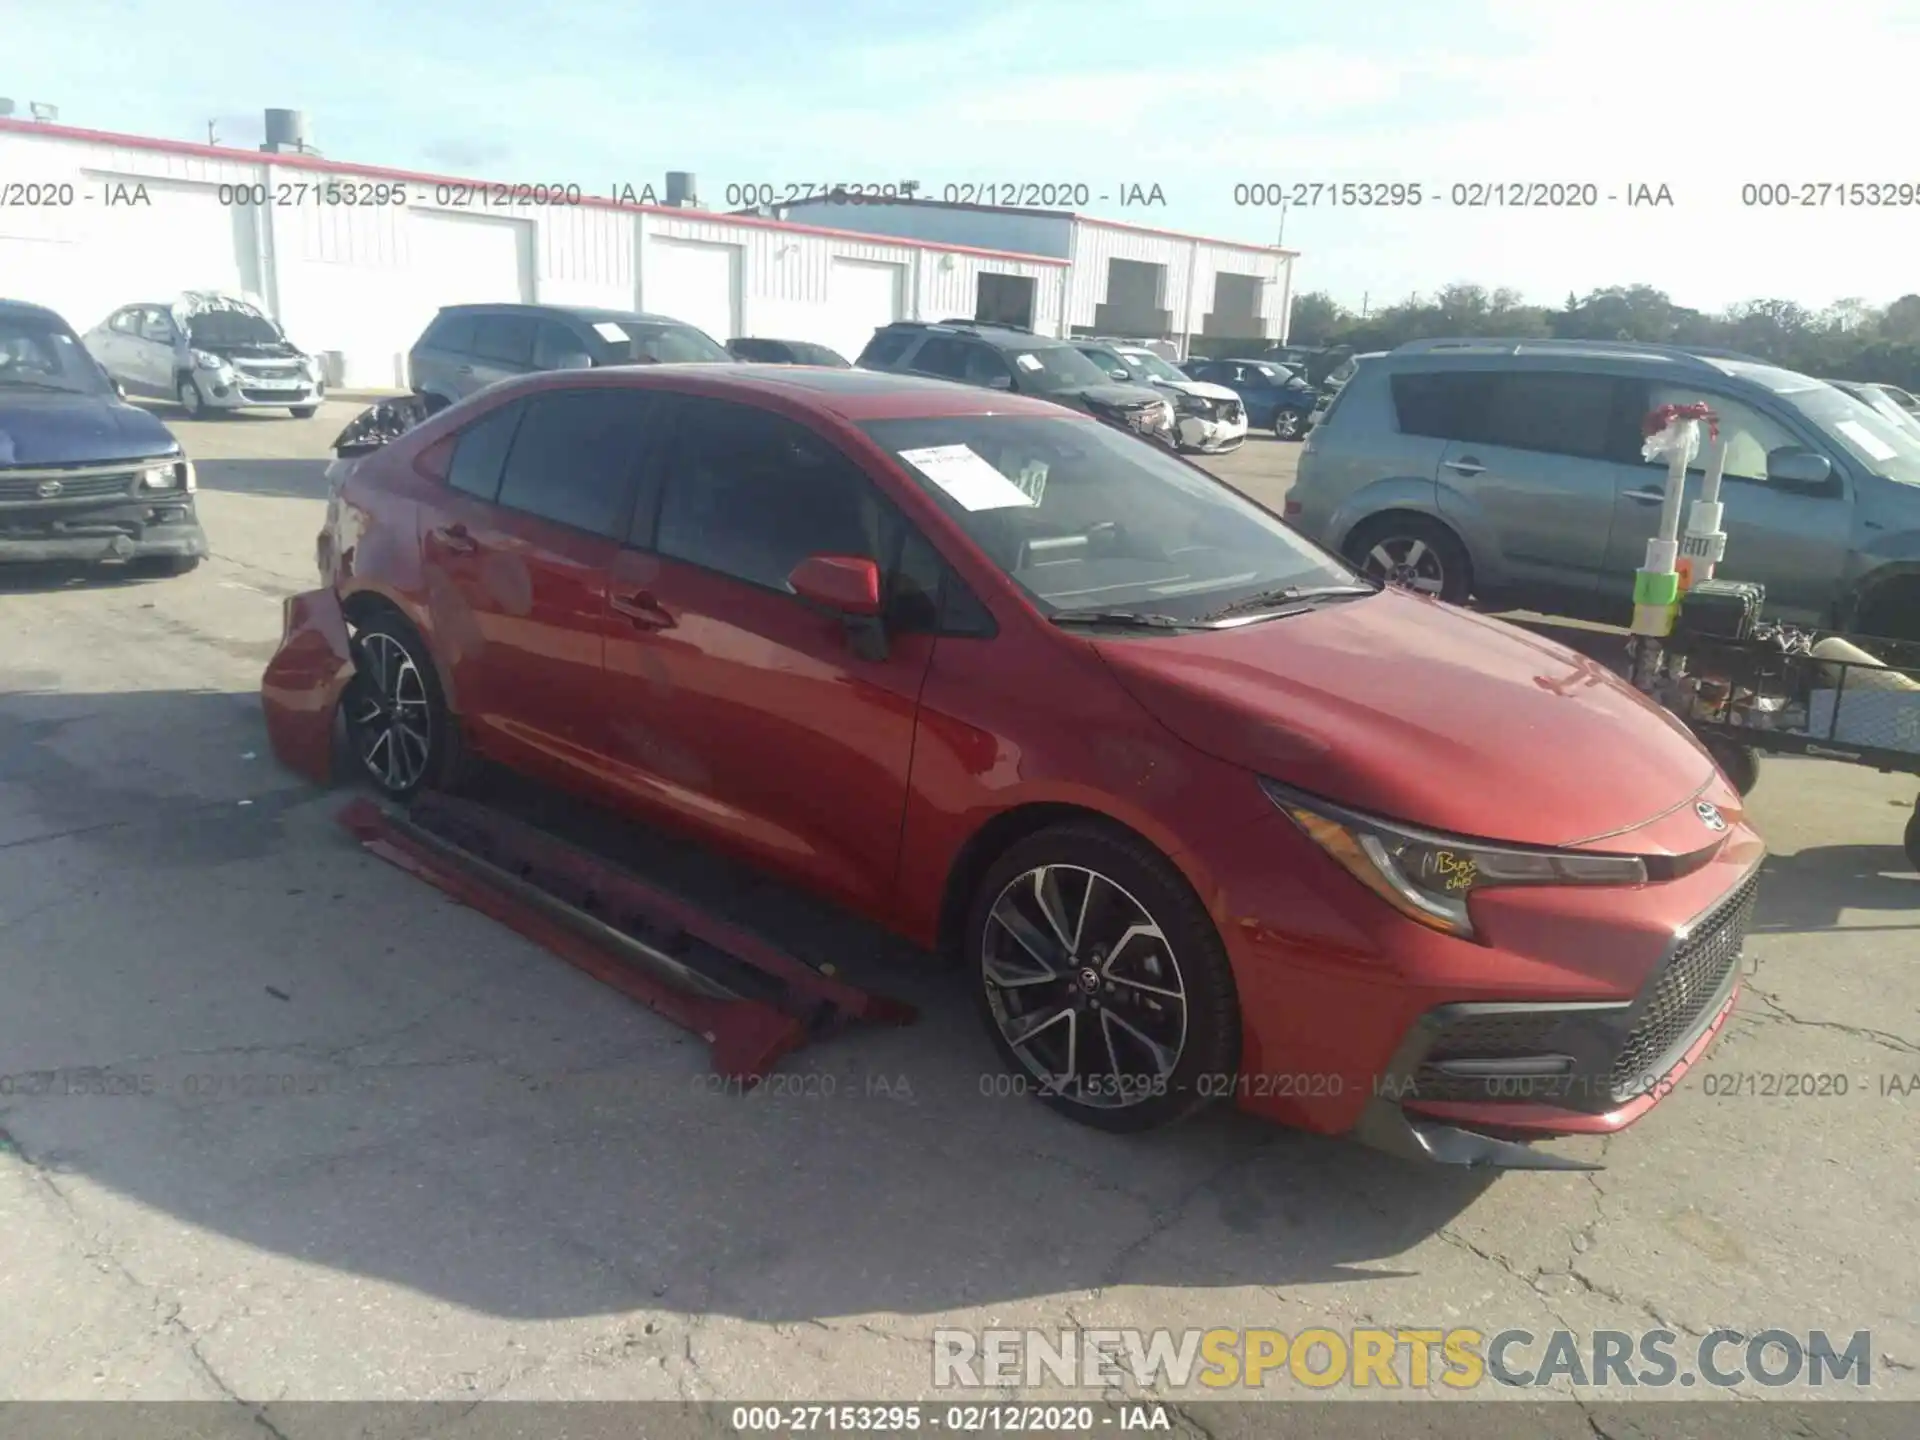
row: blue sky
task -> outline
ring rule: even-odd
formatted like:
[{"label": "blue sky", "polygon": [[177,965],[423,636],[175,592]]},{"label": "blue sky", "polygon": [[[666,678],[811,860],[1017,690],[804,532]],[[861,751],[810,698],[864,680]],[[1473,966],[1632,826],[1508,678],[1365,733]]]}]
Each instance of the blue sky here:
[{"label": "blue sky", "polygon": [[[0,95],[57,103],[65,124],[204,141],[210,119],[223,142],[254,147],[265,106],[305,110],[314,143],[330,157],[509,181],[657,185],[666,169],[694,170],[707,204],[719,206],[727,184],[919,179],[935,195],[946,182],[1086,182],[1094,195],[1158,184],[1165,208],[1087,210],[1234,239],[1272,242],[1281,231],[1278,211],[1234,204],[1236,183],[1350,181],[1420,184],[1428,196],[1418,209],[1289,208],[1283,238],[1302,252],[1299,285],[1376,306],[1456,280],[1511,286],[1544,303],[1609,283],[1650,283],[1703,308],[1764,296],[1819,306],[1846,296],[1881,302],[1920,287],[1920,209],[1758,208],[1741,203],[1745,184],[1893,182],[1920,188],[1911,117],[1920,61],[1920,6],[1909,0],[1827,0],[1815,10],[1703,0],[1614,0],[1603,7],[1530,0],[1351,0],[1344,5],[1106,0],[987,0],[951,5],[890,0],[572,0],[560,5],[350,0],[172,7],[149,0],[0,0]],[[1506,181],[1593,184],[1603,203],[1584,210],[1470,209],[1444,203],[1453,185]],[[1671,207],[1634,208],[1606,199],[1639,184],[1669,187]]]}]

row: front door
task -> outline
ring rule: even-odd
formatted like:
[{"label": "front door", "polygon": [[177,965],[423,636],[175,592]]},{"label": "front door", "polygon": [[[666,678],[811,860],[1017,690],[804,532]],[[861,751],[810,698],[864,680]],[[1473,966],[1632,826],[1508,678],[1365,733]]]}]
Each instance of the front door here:
[{"label": "front door", "polygon": [[897,862],[919,695],[935,643],[932,634],[896,626],[884,657],[855,653],[843,620],[812,610],[786,588],[793,566],[813,554],[865,556],[886,567],[906,535],[905,523],[853,460],[811,430],[764,410],[710,398],[676,397],[673,433],[646,491],[657,490],[655,515],[638,508],[632,543],[615,559],[605,620],[611,761],[635,799],[697,827],[725,847],[873,916],[885,913]]},{"label": "front door", "polygon": [[460,388],[454,399],[462,399],[495,382],[528,372],[533,368],[533,354],[538,327],[536,317],[525,314],[497,314],[481,316],[476,330],[473,352],[456,367],[455,379]]},{"label": "front door", "polygon": [[1460,532],[1474,537],[1479,580],[1492,592],[1511,591],[1521,603],[1583,613],[1595,606],[1607,564],[1620,466],[1638,457],[1637,383],[1602,374],[1532,369],[1507,371],[1494,369],[1441,372],[1406,378],[1395,387],[1406,425],[1408,409],[1433,411],[1430,428],[1449,440],[1437,470],[1439,510]]},{"label": "front door", "polygon": [[175,392],[175,371],[178,360],[176,350],[178,331],[169,312],[161,307],[148,307],[142,311],[139,333],[128,341],[131,371],[140,386],[147,394],[172,396]]},{"label": "front door", "polygon": [[491,410],[460,432],[442,499],[423,515],[423,553],[436,648],[453,681],[456,706],[481,748],[503,760],[541,771],[593,769],[605,740],[602,676],[603,624],[609,568],[628,523],[646,435],[647,395],[626,387],[544,391]]},{"label": "front door", "polygon": [[[1764,584],[1767,615],[1802,624],[1827,624],[1845,573],[1852,535],[1852,511],[1846,481],[1838,469],[1818,494],[1768,483],[1768,454],[1774,450],[1810,448],[1829,453],[1815,430],[1762,412],[1741,399],[1689,385],[1646,386],[1640,408],[1644,413],[1668,404],[1707,403],[1717,416],[1719,433],[1727,452],[1721,498],[1727,546],[1717,577]],[[1616,611],[1630,606],[1634,573],[1644,562],[1646,543],[1658,527],[1667,471],[1664,461],[1621,468],[1604,590]],[[1700,453],[1688,475],[1680,519],[1682,532],[1704,476],[1708,440],[1704,434]]]}]

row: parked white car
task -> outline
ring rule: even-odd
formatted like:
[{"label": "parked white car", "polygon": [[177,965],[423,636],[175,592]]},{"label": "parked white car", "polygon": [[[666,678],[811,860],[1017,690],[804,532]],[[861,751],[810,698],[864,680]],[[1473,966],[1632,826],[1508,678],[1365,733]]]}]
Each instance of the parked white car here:
[{"label": "parked white car", "polygon": [[192,417],[210,411],[289,409],[296,419],[312,416],[325,395],[324,371],[318,358],[299,350],[261,306],[246,298],[210,292],[186,292],[172,301],[124,305],[82,338],[87,350],[128,395],[174,400]]},{"label": "parked white car", "polygon": [[1175,409],[1175,436],[1181,450],[1218,454],[1237,449],[1246,439],[1249,422],[1243,401],[1233,390],[1215,383],[1192,379],[1146,346],[1099,340],[1075,341],[1076,347],[1120,380],[1157,389],[1167,395]]}]

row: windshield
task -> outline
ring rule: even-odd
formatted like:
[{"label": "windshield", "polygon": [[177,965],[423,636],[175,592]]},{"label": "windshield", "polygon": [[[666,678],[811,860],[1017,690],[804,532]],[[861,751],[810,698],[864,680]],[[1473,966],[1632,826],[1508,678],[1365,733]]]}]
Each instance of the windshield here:
[{"label": "windshield", "polygon": [[105,377],[73,334],[30,316],[0,313],[0,390],[40,390],[84,394],[103,394],[110,389]]},{"label": "windshield", "polygon": [[1077,349],[1066,344],[1008,353],[1019,374],[1021,390],[1042,394],[1089,386],[1115,383],[1109,374]]},{"label": "windshield", "polygon": [[734,356],[704,333],[689,326],[633,321],[599,322],[594,328],[609,342],[614,354],[613,363],[704,363],[733,362]]},{"label": "windshield", "polygon": [[1829,385],[1814,383],[1805,388],[1786,391],[1782,397],[1869,472],[1903,483],[1920,486],[1920,434],[1894,421],[1867,404]]},{"label": "windshield", "polygon": [[274,345],[284,341],[281,332],[273,322],[261,316],[236,310],[217,310],[190,315],[186,323],[189,341],[193,346]]},{"label": "windshield", "polygon": [[863,427],[1043,612],[1132,609],[1194,621],[1234,601],[1284,586],[1352,585],[1357,580],[1346,566],[1204,471],[1110,427],[1074,418],[1001,415],[882,420]]},{"label": "windshield", "polygon": [[791,348],[797,363],[809,365],[843,368],[849,368],[849,362],[837,352],[825,346],[806,342],[794,343]]},{"label": "windshield", "polygon": [[1120,360],[1137,379],[1157,380],[1181,383],[1191,379],[1152,351],[1118,351]]}]

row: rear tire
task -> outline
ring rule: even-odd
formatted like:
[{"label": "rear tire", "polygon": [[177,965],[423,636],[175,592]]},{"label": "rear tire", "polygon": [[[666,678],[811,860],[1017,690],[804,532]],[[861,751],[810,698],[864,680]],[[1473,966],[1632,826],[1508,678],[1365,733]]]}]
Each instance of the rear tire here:
[{"label": "rear tire", "polygon": [[1303,437],[1306,427],[1306,418],[1296,411],[1283,409],[1276,413],[1272,427],[1275,438],[1284,441],[1298,440]]},{"label": "rear tire", "polygon": [[1403,511],[1373,517],[1359,524],[1346,540],[1345,553],[1349,562],[1369,576],[1456,604],[1466,604],[1472,593],[1471,562],[1464,545],[1447,525],[1426,516]]},{"label": "rear tire", "polygon": [[1908,861],[1916,871],[1920,871],[1920,802],[1916,802],[1916,812],[1910,817],[1904,832],[1904,848]]},{"label": "rear tire", "polygon": [[1920,642],[1920,577],[1900,577],[1885,583],[1870,591],[1859,607],[1853,629],[1863,636],[1906,642]]},{"label": "rear tire", "polygon": [[1182,1120],[1231,1090],[1239,1059],[1240,1021],[1236,987],[1223,943],[1209,915],[1180,872],[1140,838],[1097,821],[1076,821],[1043,830],[1016,843],[992,865],[980,884],[967,920],[964,945],[983,1022],[1011,1077],[1007,1094],[1031,1094],[1077,1123],[1116,1133],[1142,1132]]},{"label": "rear tire", "polygon": [[201,556],[150,556],[136,559],[130,562],[130,568],[135,574],[156,578],[170,578],[182,576],[195,570],[201,562]]},{"label": "rear tire", "polygon": [[455,719],[449,710],[431,654],[417,630],[396,611],[382,606],[354,629],[350,644],[356,670],[341,699],[350,747],[361,773],[387,798],[404,801],[422,788],[454,789],[464,772],[464,752]]}]

